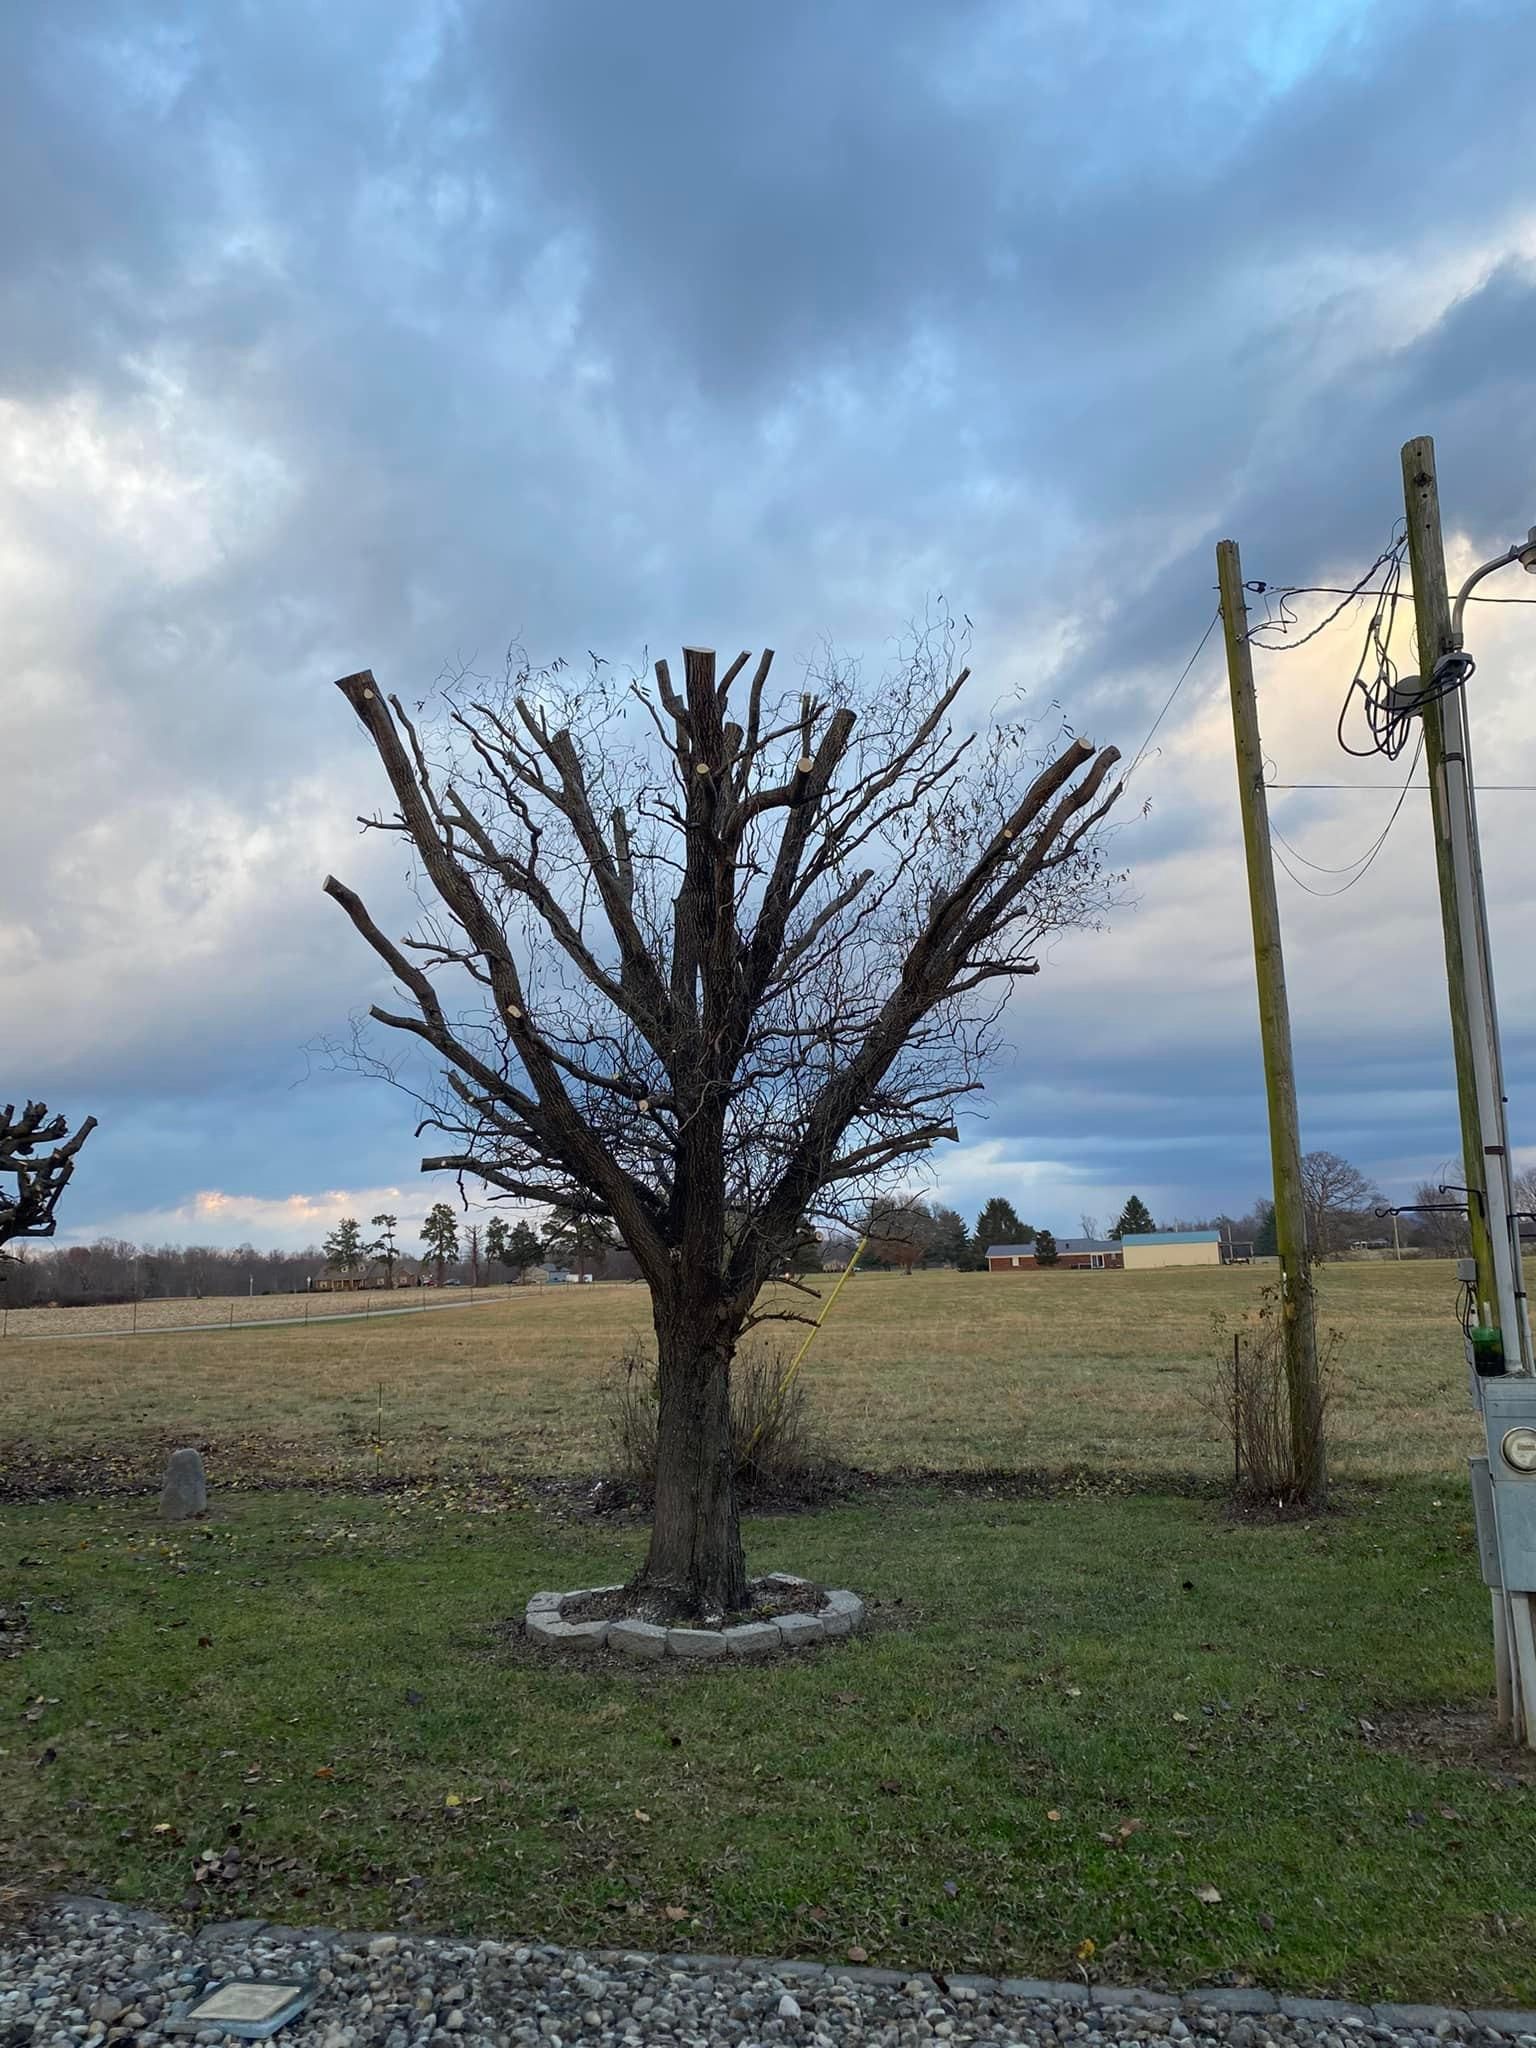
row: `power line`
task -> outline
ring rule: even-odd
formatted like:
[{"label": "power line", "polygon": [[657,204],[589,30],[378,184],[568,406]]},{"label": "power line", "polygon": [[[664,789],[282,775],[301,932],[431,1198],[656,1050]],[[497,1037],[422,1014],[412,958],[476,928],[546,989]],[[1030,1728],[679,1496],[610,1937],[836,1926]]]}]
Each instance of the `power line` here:
[{"label": "power line", "polygon": [[[1289,584],[1283,585],[1254,580],[1245,584],[1245,588],[1258,594],[1280,598],[1306,594],[1334,595],[1348,597],[1364,597],[1376,595],[1375,589],[1359,586],[1349,589],[1336,586],[1309,586]],[[1536,597],[1511,597],[1469,593],[1466,602],[1499,605],[1536,605]],[[1400,593],[1405,599],[1412,596],[1411,587],[1404,586]]]},{"label": "power line", "polygon": [[[1262,624],[1251,628],[1247,636],[1251,644],[1266,651],[1294,651],[1317,637],[1342,614],[1347,603],[1364,595],[1372,577],[1383,567],[1389,568],[1386,584],[1378,597],[1394,591],[1401,574],[1403,556],[1406,551],[1406,533],[1394,530],[1393,538],[1351,589],[1338,593],[1343,600],[1319,622],[1295,640],[1265,641],[1256,637],[1260,632],[1277,630],[1285,635],[1296,621],[1287,604],[1289,595],[1301,593],[1299,586],[1275,586],[1260,580],[1248,580],[1243,588],[1266,598],[1266,619]],[[1279,601],[1280,613],[1278,620],[1268,615],[1268,599],[1271,595]]]},{"label": "power line", "polygon": [[1332,868],[1311,861],[1290,844],[1277,829],[1272,826],[1273,835],[1299,861],[1316,872],[1330,875],[1349,874],[1351,869],[1359,869],[1337,889],[1318,889],[1306,882],[1292,870],[1281,854],[1276,857],[1289,878],[1307,893],[1319,897],[1332,897],[1344,894],[1364,878],[1385,844],[1402,809],[1417,770],[1423,749],[1422,727],[1408,774],[1397,795],[1397,800],[1381,832],[1364,855],[1342,867]]},{"label": "power line", "polygon": [[[1395,793],[1396,785],[1337,782],[1333,783],[1296,783],[1273,781],[1266,784],[1266,788],[1272,791],[1335,791]],[[1477,785],[1478,795],[1488,792],[1513,792],[1536,793],[1536,784],[1528,785],[1487,783],[1480,781]],[[1427,791],[1428,785],[1420,785]]]},{"label": "power line", "polygon": [[1193,652],[1153,722],[1124,779],[1127,784],[1144,757],[1152,740],[1204,649],[1221,615],[1218,605]]}]

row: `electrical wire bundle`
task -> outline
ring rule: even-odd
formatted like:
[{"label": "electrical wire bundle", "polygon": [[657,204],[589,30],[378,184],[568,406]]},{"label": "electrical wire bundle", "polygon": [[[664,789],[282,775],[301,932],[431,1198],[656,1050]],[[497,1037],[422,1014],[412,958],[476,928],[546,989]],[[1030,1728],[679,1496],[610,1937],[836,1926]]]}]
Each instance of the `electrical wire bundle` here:
[{"label": "electrical wire bundle", "polygon": [[[1427,682],[1416,688],[1418,677],[1402,682],[1388,649],[1398,604],[1404,600],[1401,588],[1407,536],[1398,535],[1389,550],[1382,584],[1376,589],[1355,674],[1340,711],[1337,732],[1340,748],[1358,759],[1377,754],[1395,760],[1406,745],[1409,732],[1425,705],[1461,689],[1476,669],[1472,657],[1461,650],[1445,653],[1437,660]],[[1346,737],[1345,725],[1358,694],[1370,742],[1358,748]]]}]

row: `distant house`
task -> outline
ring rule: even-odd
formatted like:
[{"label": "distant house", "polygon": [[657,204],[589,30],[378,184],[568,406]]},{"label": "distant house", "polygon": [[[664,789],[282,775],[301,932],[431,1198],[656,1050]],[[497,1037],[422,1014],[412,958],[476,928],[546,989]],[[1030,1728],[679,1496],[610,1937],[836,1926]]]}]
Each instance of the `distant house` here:
[{"label": "distant house", "polygon": [[[1120,1244],[1113,1240],[1079,1237],[1057,1239],[1058,1268],[1081,1270],[1104,1270],[1121,1268],[1123,1262]],[[989,1247],[986,1254],[989,1271],[998,1272],[1037,1270],[1036,1245],[1032,1243],[1019,1245],[1001,1245]]]},{"label": "distant house", "polygon": [[1220,1265],[1226,1261],[1220,1230],[1212,1229],[1128,1233],[1122,1238],[1125,1268],[1135,1270],[1175,1266]]},{"label": "distant house", "polygon": [[365,1284],[366,1275],[361,1270],[351,1273],[325,1265],[311,1278],[308,1292],[352,1292],[361,1291]]}]

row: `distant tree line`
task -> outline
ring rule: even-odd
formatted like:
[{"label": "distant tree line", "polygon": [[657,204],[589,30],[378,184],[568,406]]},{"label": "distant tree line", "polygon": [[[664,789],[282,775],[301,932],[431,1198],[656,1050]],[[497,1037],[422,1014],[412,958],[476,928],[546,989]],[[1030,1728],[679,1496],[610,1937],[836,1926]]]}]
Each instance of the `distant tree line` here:
[{"label": "distant tree line", "polygon": [[[84,1246],[14,1246],[0,1265],[0,1304],[102,1305],[144,1299],[303,1292],[319,1284],[367,1287],[501,1283],[523,1279],[537,1267],[605,1280],[634,1279],[638,1268],[604,1216],[555,1209],[537,1230],[525,1219],[469,1225],[445,1201],[428,1212],[419,1255],[399,1246],[397,1217],[342,1218],[321,1244],[290,1251],[187,1245],[144,1246],[108,1237]],[[982,1207],[971,1229],[955,1208],[914,1197],[878,1201],[867,1214],[862,1265],[910,1273],[920,1268],[985,1269],[988,1245],[1045,1243],[1047,1264],[1058,1240],[1050,1231],[1024,1222],[1008,1198],[995,1195]],[[1310,1239],[1315,1257],[1327,1259],[1360,1244],[1383,1247],[1392,1243],[1392,1219],[1374,1215],[1385,1199],[1366,1175],[1335,1153],[1314,1150],[1302,1159]],[[1400,1244],[1425,1256],[1457,1256],[1468,1250],[1461,1164],[1449,1161],[1418,1186],[1397,1220]],[[1261,1196],[1244,1215],[1166,1218],[1158,1225],[1140,1195],[1130,1195],[1107,1235],[1113,1239],[1144,1230],[1217,1229],[1225,1239],[1264,1258],[1276,1252],[1273,1202]],[[801,1272],[844,1266],[858,1248],[855,1236],[836,1233],[822,1238],[807,1224],[790,1263]],[[1516,1175],[1516,1204],[1532,1218],[1522,1232],[1536,1242],[1536,1168]],[[1096,1218],[1083,1216],[1082,1236],[1098,1236]]]},{"label": "distant tree line", "polygon": [[13,1246],[9,1257],[0,1261],[0,1304],[13,1307],[53,1303],[72,1306],[103,1305],[140,1300],[306,1292],[318,1286],[401,1287],[513,1283],[544,1267],[610,1281],[635,1278],[635,1264],[603,1221],[551,1216],[541,1230],[494,1215],[484,1226],[469,1225],[445,1202],[430,1211],[419,1256],[397,1242],[398,1218],[380,1213],[366,1227],[356,1218],[342,1218],[322,1242],[295,1251],[259,1250],[251,1246],[146,1246],[110,1237],[79,1246]]}]

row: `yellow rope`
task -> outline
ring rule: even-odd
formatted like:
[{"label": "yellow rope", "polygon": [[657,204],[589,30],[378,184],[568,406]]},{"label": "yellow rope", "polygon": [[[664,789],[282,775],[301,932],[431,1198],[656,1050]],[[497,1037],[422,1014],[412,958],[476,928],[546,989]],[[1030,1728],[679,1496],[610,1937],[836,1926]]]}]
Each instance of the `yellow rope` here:
[{"label": "yellow rope", "polygon": [[[860,1239],[852,1256],[843,1270],[787,1370],[779,1386],[771,1416],[783,1401],[800,1368],[809,1346],[821,1328],[848,1277],[854,1269],[868,1242],[868,1236],[866,1232]],[[758,1425],[747,1447],[750,1454],[770,1417],[766,1414]]]}]

